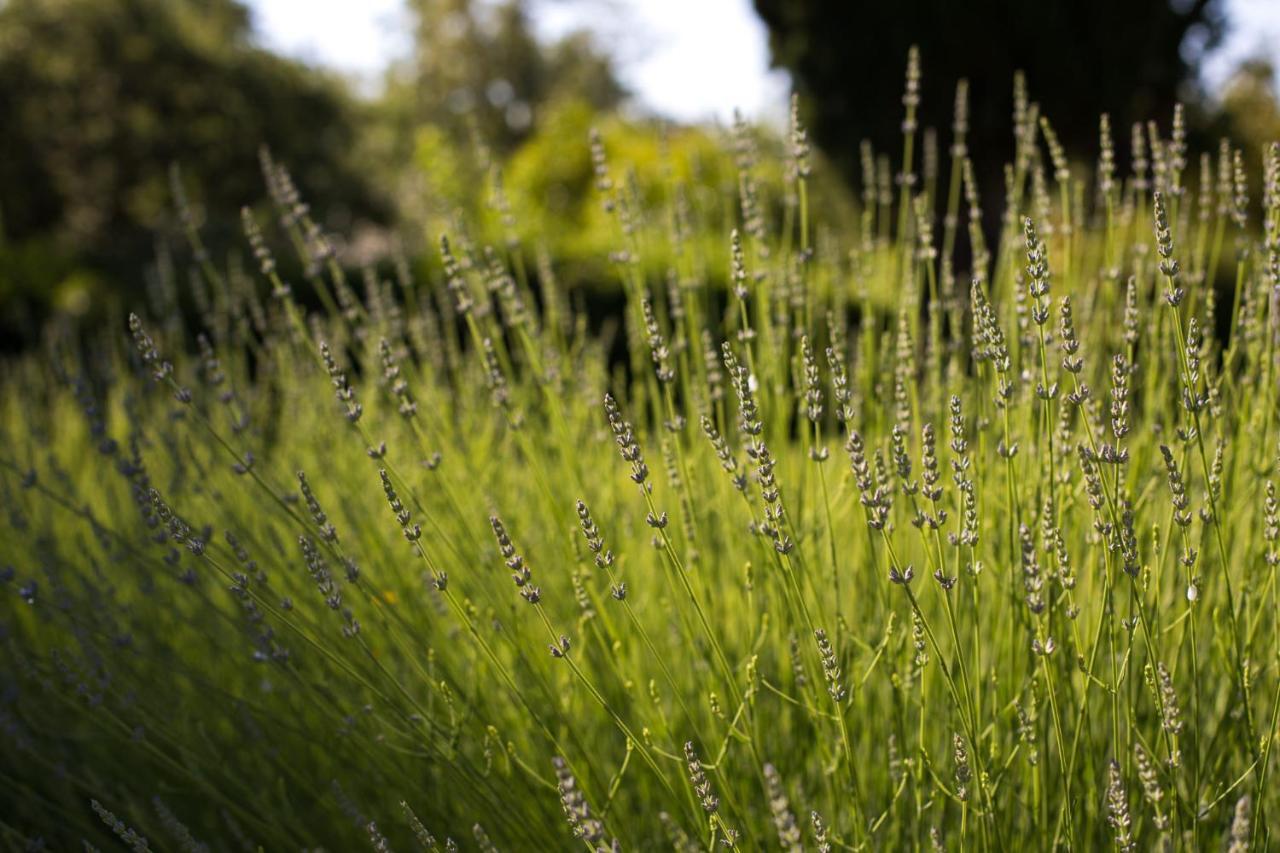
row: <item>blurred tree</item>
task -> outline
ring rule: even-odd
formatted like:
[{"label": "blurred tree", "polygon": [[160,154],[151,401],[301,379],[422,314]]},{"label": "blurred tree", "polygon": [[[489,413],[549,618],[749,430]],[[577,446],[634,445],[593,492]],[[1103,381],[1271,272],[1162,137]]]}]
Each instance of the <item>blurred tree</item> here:
[{"label": "blurred tree", "polygon": [[1244,60],[1225,83],[1217,99],[1220,107],[1213,129],[1219,134],[1232,138],[1242,150],[1246,166],[1246,178],[1249,186],[1248,195],[1256,213],[1262,213],[1264,194],[1264,167],[1267,149],[1273,141],[1280,140],[1280,94],[1277,90],[1275,65],[1265,56],[1256,56]]},{"label": "blurred tree", "polygon": [[408,67],[393,76],[400,86],[409,88],[412,118],[418,123],[429,123],[448,129],[458,141],[478,142],[494,149],[495,154],[506,155],[531,134],[540,111],[559,98],[571,97],[582,100],[598,110],[614,108],[625,94],[607,56],[599,52],[586,34],[574,34],[552,44],[541,44],[531,28],[526,0],[407,0],[414,23],[414,47]]},{"label": "blurred tree", "polygon": [[0,302],[8,319],[21,313],[14,302],[46,303],[54,286],[65,283],[68,263],[81,272],[72,278],[136,284],[142,263],[153,254],[155,229],[174,221],[167,168],[180,161],[191,197],[212,217],[208,225],[226,241],[239,240],[233,223],[240,206],[262,198],[264,191],[256,153],[266,143],[290,167],[320,215],[382,216],[382,206],[350,158],[356,117],[338,82],[254,46],[248,10],[237,0],[9,0],[0,3],[0,114],[6,117],[0,140],[0,252],[28,258],[35,247],[58,263],[0,263]]},{"label": "blurred tree", "polygon": [[[409,238],[408,248],[433,254],[436,229],[460,210],[474,217],[491,197],[495,166],[505,171],[521,147],[538,136],[545,123],[571,106],[594,115],[614,109],[627,94],[616,77],[610,60],[586,33],[573,33],[551,44],[538,38],[529,20],[527,0],[406,0],[414,39],[408,58],[389,67],[382,96],[369,107],[374,119],[364,127],[360,156],[382,185],[393,188],[397,212]],[[585,148],[585,130],[568,144]]]},{"label": "blurred tree", "polygon": [[1280,102],[1275,83],[1276,67],[1264,56],[1244,61],[1225,85],[1221,94],[1222,111],[1228,122],[1232,133],[1244,144],[1247,153],[1252,157],[1257,156],[1271,142],[1280,138]]},{"label": "blurred tree", "polygon": [[851,181],[858,175],[858,143],[867,137],[882,151],[899,145],[905,59],[910,45],[918,44],[922,52],[924,97],[920,126],[938,128],[942,140],[949,138],[954,88],[959,78],[970,80],[970,151],[980,172],[999,180],[999,169],[1012,155],[1012,77],[1018,68],[1026,73],[1029,91],[1071,152],[1096,151],[1098,114],[1108,111],[1122,141],[1131,121],[1157,119],[1166,127],[1175,99],[1195,100],[1199,94],[1194,65],[1220,39],[1224,24],[1221,0],[1079,0],[1030,4],[1022,0],[898,0],[886,3],[839,0],[754,0],[756,9],[767,24],[774,63],[789,70],[809,112],[808,122],[816,139]]}]

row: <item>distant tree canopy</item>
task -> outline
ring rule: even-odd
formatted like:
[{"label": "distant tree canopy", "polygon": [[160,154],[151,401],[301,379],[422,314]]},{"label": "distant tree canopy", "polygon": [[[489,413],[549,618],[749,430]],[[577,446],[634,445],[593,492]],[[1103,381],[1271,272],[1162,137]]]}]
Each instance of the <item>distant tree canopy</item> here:
[{"label": "distant tree canopy", "polygon": [[1226,83],[1220,95],[1222,110],[1229,122],[1233,133],[1245,143],[1248,150],[1258,151],[1271,142],[1280,138],[1280,101],[1276,88],[1276,68],[1269,59],[1255,58],[1244,62]]},{"label": "distant tree canopy", "polygon": [[46,299],[68,269],[87,270],[89,278],[137,282],[140,261],[153,252],[155,229],[174,220],[169,181],[169,164],[181,163],[191,197],[228,239],[240,206],[261,199],[264,192],[257,157],[260,146],[269,143],[277,159],[288,164],[319,210],[369,216],[385,215],[350,156],[356,129],[352,106],[339,83],[252,44],[249,11],[237,0],[9,0],[0,3],[0,182],[0,247],[11,255],[0,267],[0,303],[7,306]]},{"label": "distant tree canopy", "polygon": [[597,51],[584,35],[574,35],[550,46],[539,43],[530,25],[527,0],[488,2],[481,0],[407,0],[414,23],[414,43],[407,76],[412,85],[414,108],[419,120],[446,127],[467,122],[483,142],[507,153],[532,131],[537,109],[566,94],[583,99],[599,110],[614,107],[624,94],[607,57]]},{"label": "distant tree canopy", "polygon": [[894,0],[888,3],[851,0],[753,0],[769,29],[773,63],[789,70],[805,103],[808,123],[815,139],[851,181],[857,178],[860,140],[869,139],[881,150],[900,144],[904,66],[910,44],[920,45],[923,69],[923,101],[920,126],[936,128],[944,151],[950,137],[955,86],[960,77],[970,80],[970,150],[979,170],[990,177],[1012,156],[1012,80],[1016,69],[1025,71],[1030,94],[1071,152],[1095,150],[1099,113],[1110,112],[1120,145],[1127,141],[1129,122],[1154,119],[1166,126],[1175,100],[1196,98],[1195,62],[1221,37],[1224,23],[1220,0],[1058,0],[1034,3],[1023,0]]},{"label": "distant tree canopy", "polygon": [[[550,127],[562,126],[566,116],[599,115],[616,107],[626,94],[607,55],[601,52],[587,32],[577,32],[552,42],[538,38],[529,16],[529,0],[406,0],[412,42],[408,55],[388,68],[383,95],[370,107],[375,119],[365,129],[362,157],[379,182],[393,191],[402,233],[410,246],[425,237],[431,220],[450,219],[461,209],[474,214],[492,192],[497,166],[507,173],[522,150]],[[565,147],[585,150],[586,127],[574,138],[562,140]]]}]

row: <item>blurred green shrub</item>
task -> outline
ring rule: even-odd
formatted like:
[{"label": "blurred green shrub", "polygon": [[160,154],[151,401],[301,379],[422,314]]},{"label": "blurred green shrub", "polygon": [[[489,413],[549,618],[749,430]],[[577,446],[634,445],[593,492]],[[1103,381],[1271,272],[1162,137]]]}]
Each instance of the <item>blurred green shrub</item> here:
[{"label": "blurred green shrub", "polygon": [[[595,181],[588,137],[593,128],[599,132],[615,184],[623,182],[647,217],[636,222],[639,262],[647,280],[658,282],[680,263],[677,253],[711,284],[723,284],[728,266],[728,232],[740,222],[738,176],[733,129],[672,125],[650,120],[630,120],[614,112],[602,115],[581,99],[564,99],[548,106],[533,133],[504,162],[491,162],[483,150],[455,143],[439,128],[427,125],[417,131],[413,164],[421,183],[413,186],[420,199],[406,232],[423,236],[423,251],[431,264],[436,240],[467,222],[472,242],[499,246],[516,239],[531,254],[543,248],[556,260],[558,277],[568,286],[599,290],[615,290],[619,279],[608,258],[623,246],[616,219],[605,212]],[[781,222],[787,216],[785,195],[773,189],[783,184],[784,146],[778,133],[766,127],[744,126],[740,131],[751,140],[762,209],[769,220]],[[847,188],[819,157],[809,199],[817,221],[850,223],[855,207]],[[671,240],[678,219],[682,240]]]},{"label": "blurred green shrub", "polygon": [[213,238],[233,236],[239,207],[263,195],[256,153],[265,142],[290,166],[318,209],[340,227],[359,217],[387,218],[389,211],[351,155],[356,131],[355,108],[339,81],[254,45],[248,10],[236,0],[10,0],[0,5],[0,113],[6,120],[0,139],[0,209],[5,247],[0,263],[0,329],[10,341],[24,332],[23,315],[44,315],[76,279],[93,277],[116,289],[137,291],[139,263],[154,254],[157,233],[175,228],[168,173],[171,162],[181,162],[196,206]]}]

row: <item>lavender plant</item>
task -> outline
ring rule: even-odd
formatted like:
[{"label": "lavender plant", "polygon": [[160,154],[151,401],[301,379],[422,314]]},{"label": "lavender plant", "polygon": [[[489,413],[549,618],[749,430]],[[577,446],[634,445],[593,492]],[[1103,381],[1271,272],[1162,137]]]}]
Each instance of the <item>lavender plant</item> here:
[{"label": "lavender plant", "polygon": [[[607,260],[626,299],[621,361],[544,253],[528,259],[511,187],[494,180],[502,236],[486,246],[480,222],[434,236],[440,264],[351,281],[284,165],[263,157],[271,216],[243,215],[253,272],[213,258],[193,218],[184,217],[199,329],[155,309],[78,339],[51,333],[42,352],[10,360],[0,380],[0,602],[0,836],[11,849],[484,849],[1180,849],[1272,849],[1280,802],[1270,769],[1280,713],[1276,367],[1280,312],[1280,147],[1267,152],[1261,208],[1247,199],[1249,155],[1224,140],[1211,157],[1189,153],[1182,113],[1132,128],[1132,172],[1122,172],[1110,117],[1101,116],[1098,152],[1066,152],[1020,76],[1014,85],[1016,151],[1003,198],[979,199],[967,138],[968,83],[956,87],[949,168],[939,165],[939,132],[917,126],[926,59],[913,50],[907,66],[901,159],[864,146],[861,209],[849,220],[824,219],[811,201],[826,173],[794,108],[786,140],[771,148],[742,120],[724,142],[737,179],[690,194],[674,161],[665,186],[637,186],[600,136],[577,140],[617,239]],[[157,277],[156,306],[178,305],[180,284]],[[999,239],[983,234],[983,204],[999,210]],[[644,260],[657,246],[673,267],[658,278]],[[285,282],[284,250],[295,252],[304,281]]]}]

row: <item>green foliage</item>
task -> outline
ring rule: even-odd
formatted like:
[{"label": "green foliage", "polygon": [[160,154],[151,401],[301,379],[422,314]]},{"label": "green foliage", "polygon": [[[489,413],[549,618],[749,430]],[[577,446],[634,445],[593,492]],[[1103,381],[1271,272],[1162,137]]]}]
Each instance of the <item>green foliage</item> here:
[{"label": "green foliage", "polygon": [[523,4],[456,1],[414,3],[415,37],[411,59],[387,72],[385,91],[375,99],[357,100],[344,81],[265,51],[255,43],[247,8],[238,0],[14,0],[0,5],[0,108],[7,120],[0,139],[0,299],[0,337],[11,347],[33,344],[34,332],[50,314],[98,323],[111,300],[141,292],[143,265],[163,266],[168,245],[182,238],[168,168],[178,162],[209,252],[221,260],[243,249],[237,211],[260,195],[259,151],[267,145],[277,161],[288,164],[321,227],[350,234],[356,248],[341,259],[356,266],[369,258],[363,238],[386,244],[381,228],[393,219],[421,223],[420,177],[405,168],[422,161],[427,180],[455,204],[474,201],[488,179],[476,160],[506,160],[560,102],[580,102],[606,110],[624,95],[607,60],[582,33],[546,45],[535,38]]},{"label": "green foliage", "polygon": [[[741,212],[736,198],[738,174],[730,134],[706,128],[633,121],[595,111],[585,101],[569,99],[552,104],[528,139],[506,160],[496,164],[485,161],[472,145],[454,145],[444,129],[429,125],[419,129],[414,157],[418,182],[411,185],[418,204],[404,207],[412,232],[424,234],[430,246],[440,234],[465,227],[477,243],[519,243],[555,258],[557,278],[570,287],[615,294],[620,290],[609,259],[617,247],[617,223],[597,196],[588,136],[595,129],[613,158],[626,167],[612,178],[636,208],[638,221],[654,234],[637,254],[647,276],[660,280],[684,262],[680,256],[691,245],[708,263],[686,273],[705,276],[714,288],[723,289],[728,279],[728,265],[719,250]],[[737,136],[755,148],[761,207],[779,218],[796,202],[782,192],[782,140],[768,128],[741,126]],[[849,221],[857,214],[846,188],[820,159],[811,188],[811,207],[826,221]],[[682,224],[681,240],[672,237],[678,216]],[[495,196],[500,185],[503,202]]]},{"label": "green foliage", "polygon": [[511,152],[536,129],[545,109],[564,99],[583,100],[600,110],[614,108],[625,94],[607,57],[598,51],[586,34],[578,33],[551,44],[543,44],[534,36],[526,0],[487,2],[480,0],[410,0],[408,6],[415,26],[412,55],[406,67],[392,70],[388,100],[399,103],[412,121],[444,127],[457,143],[481,141],[502,156]]},{"label": "green foliage", "polygon": [[[169,166],[180,161],[200,209],[209,212],[213,241],[224,245],[235,227],[235,211],[260,194],[259,148],[266,143],[295,171],[320,209],[348,225],[353,218],[385,215],[385,208],[352,163],[354,110],[339,84],[297,63],[282,59],[252,45],[246,9],[236,0],[13,0],[0,5],[0,108],[7,120],[0,138],[0,198],[5,240],[9,245],[33,244],[61,255],[61,261],[36,270],[5,266],[8,278],[22,277],[4,289],[5,319],[25,310],[41,316],[68,266],[91,269],[114,286],[136,294],[139,265],[153,255],[157,232],[174,231]],[[24,335],[22,327],[5,323],[5,334]]]},{"label": "green foliage", "polygon": [[[10,361],[1,375],[0,778],[0,833],[11,847],[97,845],[360,849],[594,849],[803,849],[1270,849],[1280,800],[1270,767],[1280,710],[1280,499],[1277,494],[1280,231],[1280,144],[1268,151],[1262,221],[1251,221],[1232,149],[1208,161],[1193,193],[1181,122],[1157,135],[1160,167],[1119,174],[1105,148],[1096,179],[1068,169],[1035,122],[1019,114],[1019,156],[997,241],[985,242],[979,198],[909,181],[847,218],[824,212],[803,127],[772,149],[739,132],[732,162],[699,133],[671,132],[664,145],[616,124],[588,143],[585,111],[565,111],[559,148],[534,143],[510,171],[529,192],[514,208],[526,224],[561,182],[594,187],[578,233],[612,230],[601,251],[627,301],[600,331],[578,306],[583,298],[501,218],[450,226],[439,273],[368,274],[361,290],[314,245],[308,220],[271,170],[275,222],[248,220],[255,271],[201,264],[198,338],[181,325],[173,277],[155,279],[153,319],[121,318],[85,342],[52,334],[46,352]],[[309,274],[290,288],[262,230],[289,235]],[[722,189],[716,203],[694,197],[681,229],[680,178]],[[729,295],[703,273],[726,268]],[[312,287],[325,310],[305,312]]]}]

